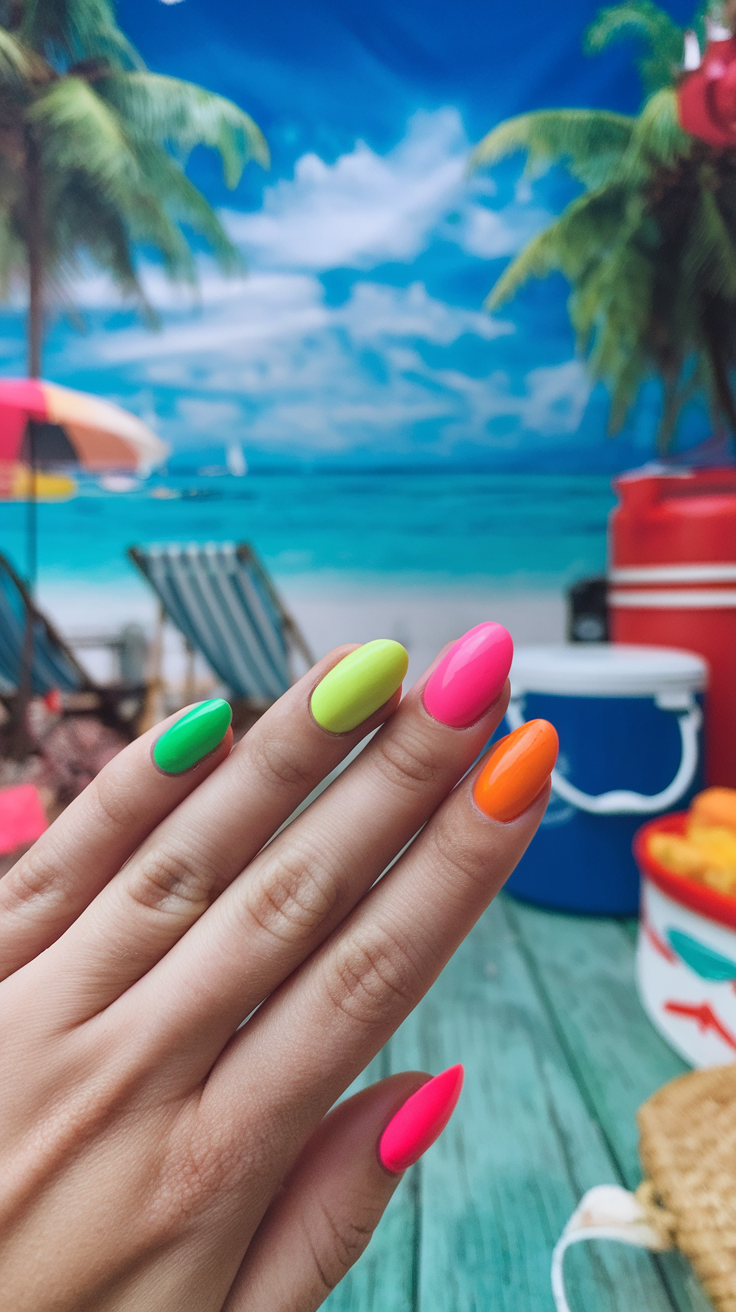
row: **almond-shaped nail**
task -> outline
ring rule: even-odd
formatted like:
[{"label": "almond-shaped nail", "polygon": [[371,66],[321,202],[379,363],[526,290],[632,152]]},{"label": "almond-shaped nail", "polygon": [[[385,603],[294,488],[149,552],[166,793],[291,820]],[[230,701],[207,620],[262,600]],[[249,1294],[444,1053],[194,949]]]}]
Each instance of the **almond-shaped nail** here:
[{"label": "almond-shaped nail", "polygon": [[444,725],[459,728],[466,727],[478,720],[491,706],[503,688],[510,669],[513,653],[513,644],[510,634],[502,625],[492,622],[485,622],[471,629],[453,645],[433,672],[424,690],[423,699],[425,708],[432,717]]},{"label": "almond-shaped nail", "polygon": [[169,774],[180,774],[195,765],[217,747],[225,736],[232,720],[232,709],[227,701],[218,698],[205,701],[194,707],[171,726],[155,743],[152,754],[154,763],[163,772]]},{"label": "almond-shaped nail", "polygon": [[332,733],[343,733],[354,729],[388,701],[401,685],[408,669],[408,655],[404,647],[396,641],[382,639],[369,642],[353,651],[329,671],[313,691],[310,706],[312,716],[321,727]]},{"label": "almond-shaped nail", "polygon": [[428,1081],[405,1102],[386,1127],[380,1139],[378,1151],[381,1164],[390,1172],[401,1173],[418,1160],[440,1135],[448,1123],[458,1101],[463,1084],[464,1070],[463,1065],[455,1065]]},{"label": "almond-shaped nail", "polygon": [[517,818],[529,807],[541,790],[555,765],[559,745],[556,730],[547,720],[537,719],[527,722],[495,744],[474,786],[473,795],[476,804],[487,816],[498,821],[507,822]]}]

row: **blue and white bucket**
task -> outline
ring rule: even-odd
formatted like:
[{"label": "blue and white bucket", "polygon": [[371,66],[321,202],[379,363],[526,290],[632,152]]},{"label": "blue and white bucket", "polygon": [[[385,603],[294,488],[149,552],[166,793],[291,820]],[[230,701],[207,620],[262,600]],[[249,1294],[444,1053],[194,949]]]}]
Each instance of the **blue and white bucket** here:
[{"label": "blue and white bucket", "polygon": [[609,644],[575,644],[517,648],[511,672],[512,694],[504,729],[513,730],[528,719],[545,718],[554,724],[560,737],[560,754],[552,779],[552,796],[539,832],[506,885],[513,895],[545,907],[587,914],[636,915],[639,904],[639,875],[632,851],[632,839],[643,818],[686,807],[693,795],[702,788],[702,696],[707,676],[706,662],[693,653],[663,648]]}]

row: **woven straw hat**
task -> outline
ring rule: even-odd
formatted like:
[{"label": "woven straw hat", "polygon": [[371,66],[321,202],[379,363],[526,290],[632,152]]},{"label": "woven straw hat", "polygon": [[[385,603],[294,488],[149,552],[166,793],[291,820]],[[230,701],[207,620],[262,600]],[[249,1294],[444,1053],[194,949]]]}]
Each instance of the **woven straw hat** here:
[{"label": "woven straw hat", "polygon": [[640,1130],[640,1156],[646,1179],[637,1192],[648,1222],[687,1256],[718,1312],[736,1312],[736,1064],[695,1071],[669,1082],[645,1102],[636,1114]]}]

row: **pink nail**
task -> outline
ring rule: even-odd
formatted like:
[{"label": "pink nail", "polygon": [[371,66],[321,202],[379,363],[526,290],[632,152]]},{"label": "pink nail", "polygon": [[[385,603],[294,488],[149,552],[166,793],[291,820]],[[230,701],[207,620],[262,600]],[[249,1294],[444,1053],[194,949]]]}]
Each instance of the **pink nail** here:
[{"label": "pink nail", "polygon": [[386,1127],[379,1143],[379,1159],[386,1169],[396,1173],[402,1172],[419,1159],[435,1141],[447,1125],[458,1101],[464,1078],[463,1065],[455,1065],[427,1082],[405,1102]]},{"label": "pink nail", "polygon": [[507,630],[498,623],[487,622],[474,627],[455,643],[432,674],[424,690],[423,700],[425,708],[432,717],[441,723],[453,727],[465,727],[475,722],[494,702],[503,688],[510,669],[513,653],[513,642]]}]

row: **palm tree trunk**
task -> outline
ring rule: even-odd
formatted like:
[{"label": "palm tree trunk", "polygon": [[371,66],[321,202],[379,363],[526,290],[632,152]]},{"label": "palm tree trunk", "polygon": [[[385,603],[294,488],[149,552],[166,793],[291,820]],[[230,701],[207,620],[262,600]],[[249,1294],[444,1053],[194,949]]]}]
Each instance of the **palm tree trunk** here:
[{"label": "palm tree trunk", "polygon": [[26,228],[28,263],[29,300],[28,321],[28,373],[31,378],[41,377],[43,328],[43,243],[42,192],[41,167],[37,145],[29,132],[26,138]]},{"label": "palm tree trunk", "polygon": [[[40,377],[42,364],[43,318],[43,231],[41,165],[36,144],[31,133],[26,133],[26,230],[29,298],[28,319],[28,375],[33,378]],[[34,613],[30,605],[26,611],[24,637],[18,687],[8,730],[8,752],[12,759],[23,760],[32,752],[34,743],[28,724],[28,711],[32,694],[32,678],[34,647]],[[32,600],[36,580],[37,530],[36,447],[34,423],[30,420],[25,442],[29,471],[26,524],[28,592]]]},{"label": "palm tree trunk", "polygon": [[705,305],[702,320],[707,354],[711,370],[715,392],[718,404],[730,430],[734,443],[736,443],[736,400],[729,375],[728,362],[723,340],[728,340],[726,326],[720,323],[716,307]]}]

